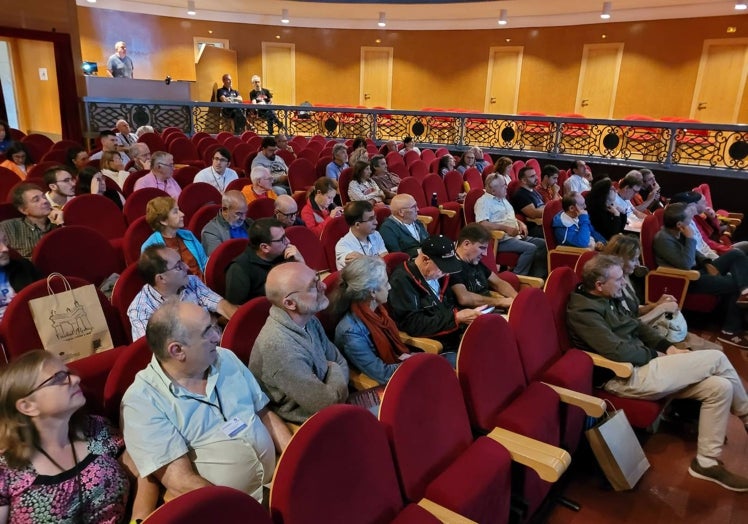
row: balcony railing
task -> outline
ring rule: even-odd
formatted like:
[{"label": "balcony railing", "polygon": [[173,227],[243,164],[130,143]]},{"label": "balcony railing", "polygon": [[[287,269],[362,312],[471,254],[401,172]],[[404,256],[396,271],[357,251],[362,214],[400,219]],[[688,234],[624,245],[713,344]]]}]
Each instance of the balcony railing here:
[{"label": "balcony railing", "polygon": [[[550,159],[569,160],[582,156],[593,162],[608,164],[627,164],[634,162],[642,167],[737,178],[748,178],[748,126],[707,124],[691,122],[583,119],[563,117],[484,114],[463,112],[430,112],[319,106],[310,107],[273,105],[263,106],[261,110],[272,110],[290,135],[314,136],[318,134],[333,139],[346,139],[361,136],[377,141],[400,140],[409,134],[421,145],[461,150],[471,146],[478,146],[491,153]],[[234,120],[222,116],[221,108],[246,110],[248,122],[260,133],[267,133],[267,120],[257,113],[257,106],[215,103],[87,98],[83,99],[87,137],[93,138],[101,130],[110,129],[118,119],[125,118],[137,126],[150,125],[158,130],[168,127],[178,127],[189,134],[201,131],[215,133],[232,129]]]}]

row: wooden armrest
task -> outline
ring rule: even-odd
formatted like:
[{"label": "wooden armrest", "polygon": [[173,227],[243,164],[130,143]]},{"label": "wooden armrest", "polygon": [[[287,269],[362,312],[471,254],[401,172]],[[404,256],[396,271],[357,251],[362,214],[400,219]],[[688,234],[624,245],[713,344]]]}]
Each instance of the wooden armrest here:
[{"label": "wooden armrest", "polygon": [[451,210],[445,209],[440,204],[439,209],[440,215],[444,215],[451,218],[455,216],[456,216],[457,212],[455,210]]},{"label": "wooden armrest", "polygon": [[631,376],[633,371],[633,365],[626,362],[620,362],[614,361],[593,352],[585,351],[591,358],[595,366],[608,369],[614,372],[617,377],[622,378],[627,378]]},{"label": "wooden armrest", "polygon": [[400,331],[399,333],[401,341],[405,344],[422,350],[428,353],[437,354],[441,353],[443,347],[441,343],[435,340],[423,337],[413,337],[404,332]]},{"label": "wooden armrest", "polygon": [[285,421],[284,422],[285,424],[293,436],[299,429],[300,425],[291,422]]},{"label": "wooden armrest", "polygon": [[364,373],[351,368],[349,371],[349,378],[350,382],[357,391],[360,391],[373,388],[381,385],[376,381]]},{"label": "wooden armrest", "polygon": [[427,225],[431,223],[433,221],[433,217],[425,215],[418,215],[418,219],[423,225]]},{"label": "wooden armrest", "polygon": [[466,181],[464,181],[463,184],[463,188],[465,193],[468,193],[471,189],[469,183]]},{"label": "wooden armrest", "polygon": [[479,524],[455,512],[428,499],[423,498],[418,503],[419,506],[426,510],[440,521],[447,524]]},{"label": "wooden armrest", "polygon": [[734,219],[743,220],[744,218],[744,213],[738,212],[728,212],[728,217]]},{"label": "wooden armrest", "polygon": [[590,250],[586,248],[582,248],[573,246],[561,245],[557,245],[552,251],[563,253],[576,254],[581,256],[581,255]]},{"label": "wooden armrest", "polygon": [[690,281],[694,281],[700,279],[700,273],[695,270],[684,270],[670,267],[660,266],[652,272],[665,275],[669,275],[677,277],[684,278]]},{"label": "wooden armrest", "polygon": [[491,234],[493,239],[498,240],[502,240],[506,235],[507,234],[503,231],[499,230],[491,230]]},{"label": "wooden armrest", "polygon": [[510,454],[513,461],[531,468],[544,480],[548,482],[556,482],[571,464],[571,456],[565,450],[502,428],[496,427],[487,436],[504,446]]},{"label": "wooden armrest", "polygon": [[741,224],[742,223],[742,219],[729,216],[728,217],[722,216],[718,216],[719,221],[727,224],[736,226]]},{"label": "wooden armrest", "polygon": [[535,218],[527,217],[525,218],[526,222],[530,222],[537,225],[542,226],[542,218]]},{"label": "wooden armrest", "polygon": [[580,408],[584,411],[586,415],[597,418],[603,415],[606,410],[606,404],[602,399],[566,388],[550,384],[542,382],[555,391],[559,396],[560,400],[566,404],[572,405]]},{"label": "wooden armrest", "polygon": [[541,278],[522,275],[516,275],[521,285],[527,286],[529,287],[542,289],[544,286],[544,280]]}]

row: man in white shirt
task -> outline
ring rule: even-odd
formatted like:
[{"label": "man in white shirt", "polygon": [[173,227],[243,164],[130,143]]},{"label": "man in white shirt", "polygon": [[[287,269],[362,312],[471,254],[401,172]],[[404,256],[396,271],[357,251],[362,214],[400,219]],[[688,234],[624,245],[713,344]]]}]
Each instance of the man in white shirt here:
[{"label": "man in white shirt", "polygon": [[238,175],[234,170],[229,167],[231,159],[230,152],[225,148],[219,148],[213,153],[212,160],[212,165],[198,172],[193,181],[207,183],[214,187],[222,194],[226,191],[226,187],[233,181],[238,179]]},{"label": "man in white shirt", "polygon": [[346,222],[350,227],[349,233],[340,239],[335,248],[336,266],[339,271],[350,261],[363,256],[383,256],[388,253],[381,235],[376,231],[377,219],[371,203],[367,201],[351,201],[344,207],[344,215]]},{"label": "man in white shirt", "polygon": [[571,167],[571,175],[564,183],[564,192],[567,193],[573,192],[582,193],[591,189],[591,173],[588,173],[585,162],[581,160],[576,160]]},{"label": "man in white shirt", "polygon": [[137,135],[131,132],[131,129],[127,121],[121,119],[116,122],[115,127],[118,131],[116,135],[119,150],[122,151],[127,152],[132,145],[136,143],[138,139]]},{"label": "man in white shirt", "polygon": [[119,152],[124,165],[128,164],[130,160],[129,156],[125,153],[125,149],[121,150],[117,137],[117,134],[110,130],[101,131],[99,136],[102,148],[101,150],[91,155],[89,159],[92,160],[100,160],[104,151]]},{"label": "man in white shirt", "polygon": [[641,189],[643,182],[642,174],[636,170],[631,170],[623,178],[619,180],[615,204],[619,209],[623,209],[627,216],[627,220],[641,221],[645,218],[646,214],[636,209],[630,201]]},{"label": "man in white shirt", "polygon": [[499,242],[498,252],[514,252],[520,254],[517,264],[513,269],[516,274],[536,276],[543,279],[547,274],[547,249],[544,239],[528,236],[528,231],[525,224],[516,219],[514,209],[506,198],[507,190],[506,182],[503,176],[492,173],[486,178],[485,185],[486,193],[475,202],[475,220],[488,229],[502,231],[506,234]]}]

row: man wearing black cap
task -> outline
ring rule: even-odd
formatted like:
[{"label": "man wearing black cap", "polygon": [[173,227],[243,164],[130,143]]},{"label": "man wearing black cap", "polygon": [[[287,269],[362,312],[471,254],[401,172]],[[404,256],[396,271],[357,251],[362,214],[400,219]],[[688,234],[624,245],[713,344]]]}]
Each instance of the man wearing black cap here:
[{"label": "man wearing black cap", "polygon": [[461,272],[461,264],[455,253],[455,249],[451,240],[443,235],[429,237],[423,242],[417,256],[394,270],[389,279],[391,288],[388,300],[393,318],[400,329],[413,336],[422,336],[436,339],[444,345],[443,351],[456,351],[460,341],[461,328],[474,320],[485,306],[472,309],[457,310],[455,300],[449,285],[449,274]]},{"label": "man wearing black cap", "polygon": [[726,228],[720,223],[714,210],[707,205],[706,198],[698,191],[688,191],[675,194],[671,199],[672,203],[682,202],[688,204],[692,208],[694,216],[690,227],[700,235],[701,239],[697,239],[697,251],[709,258],[716,258],[734,248],[748,254],[748,241],[743,241],[732,243],[728,236],[722,234]]}]

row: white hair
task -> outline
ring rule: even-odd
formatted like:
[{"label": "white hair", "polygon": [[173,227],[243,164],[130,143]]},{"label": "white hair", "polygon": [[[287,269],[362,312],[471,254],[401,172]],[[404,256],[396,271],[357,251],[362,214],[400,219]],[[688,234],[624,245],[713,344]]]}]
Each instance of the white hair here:
[{"label": "white hair", "polygon": [[253,184],[258,182],[260,178],[270,173],[269,169],[263,166],[257,166],[253,167],[250,173],[250,178]]}]

